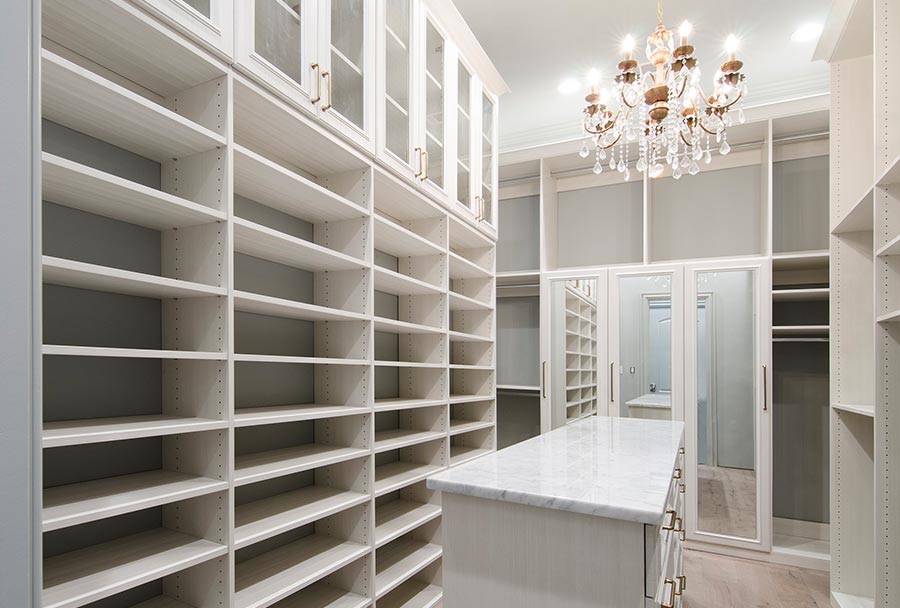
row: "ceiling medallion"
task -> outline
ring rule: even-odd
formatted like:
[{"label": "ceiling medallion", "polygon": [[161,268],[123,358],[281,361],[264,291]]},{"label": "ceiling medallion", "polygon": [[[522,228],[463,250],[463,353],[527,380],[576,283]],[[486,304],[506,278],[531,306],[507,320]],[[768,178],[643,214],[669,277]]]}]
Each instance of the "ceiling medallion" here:
[{"label": "ceiling medallion", "polygon": [[726,41],[727,58],[716,73],[713,94],[707,97],[700,85],[700,67],[688,39],[692,28],[686,20],[679,29],[679,45],[675,47],[675,34],[662,23],[662,1],[658,0],[658,26],[647,39],[646,54],[650,66],[646,72],[633,57],[634,39],[628,35],[623,44],[624,58],[618,65],[618,72],[611,90],[600,91],[596,83],[591,83],[583,118],[584,142],[580,154],[583,159],[590,155],[590,144],[595,148],[594,173],[601,174],[608,156],[608,168],[622,173],[626,181],[630,179],[628,143],[638,142],[639,153],[636,169],[654,178],[661,176],[665,169],[663,162],[670,167],[674,178],[678,179],[686,172],[693,176],[700,171],[700,161],[711,162],[711,139],[722,155],[727,155],[731,148],[727,139],[727,128],[733,124],[731,109],[737,109],[739,122],[744,123],[743,100],[747,93],[743,63],[736,58],[738,39],[731,34]]}]

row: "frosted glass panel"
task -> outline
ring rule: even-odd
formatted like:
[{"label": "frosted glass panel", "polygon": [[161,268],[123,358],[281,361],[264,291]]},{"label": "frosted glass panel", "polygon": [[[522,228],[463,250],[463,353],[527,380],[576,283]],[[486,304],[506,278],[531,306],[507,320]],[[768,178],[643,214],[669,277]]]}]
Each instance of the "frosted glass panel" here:
[{"label": "frosted glass panel", "polygon": [[640,263],[643,258],[643,191],[641,181],[627,183],[618,183],[608,186],[563,192],[558,194],[558,262],[560,267],[570,267],[624,263]]},{"label": "frosted glass panel", "polygon": [[208,18],[211,16],[210,7],[210,0],[181,0],[186,4],[190,6]]},{"label": "frosted glass panel", "polygon": [[773,163],[773,251],[777,253],[803,251],[824,250],[829,248],[829,156],[820,156]]},{"label": "frosted glass panel", "polygon": [[360,128],[364,128],[365,74],[366,67],[364,53],[365,25],[364,0],[333,0],[331,6],[331,74],[333,90],[333,97],[330,102],[336,111]]},{"label": "frosted glass panel", "polygon": [[472,200],[470,184],[471,158],[471,140],[470,133],[471,127],[470,74],[460,62],[458,68],[457,125],[457,148],[458,152],[457,181],[457,200],[468,207],[472,204]]},{"label": "frosted glass panel", "polygon": [[255,0],[255,51],[292,80],[300,84],[304,83],[303,75],[302,32],[299,0],[288,3],[280,0]]},{"label": "frosted glass panel", "polygon": [[386,5],[385,45],[386,63],[386,148],[405,162],[410,163],[410,71],[411,54],[410,49],[410,0],[387,0]]},{"label": "frosted glass panel", "polygon": [[392,35],[398,38],[402,43],[408,47],[409,41],[411,4],[410,0],[386,0],[386,25]]},{"label": "frosted glass panel", "polygon": [[431,23],[427,21],[426,32],[426,66],[426,115],[425,119],[426,135],[426,143],[425,148],[428,153],[428,179],[442,188],[444,184],[443,168],[444,120],[444,112],[443,108],[444,100],[444,40]]}]

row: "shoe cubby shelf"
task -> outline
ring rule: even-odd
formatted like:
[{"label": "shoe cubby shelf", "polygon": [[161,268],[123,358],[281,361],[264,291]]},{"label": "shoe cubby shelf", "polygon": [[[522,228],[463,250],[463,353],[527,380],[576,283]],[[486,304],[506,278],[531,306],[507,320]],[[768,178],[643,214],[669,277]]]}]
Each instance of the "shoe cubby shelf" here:
[{"label": "shoe cubby shelf", "polygon": [[46,46],[41,57],[43,100],[43,351],[44,369],[43,474],[44,608],[76,608],[96,603],[147,608],[365,608],[371,605],[433,607],[441,601],[441,498],[424,484],[427,476],[495,450],[494,239],[406,183],[258,84],[195,47],[188,39],[121,0],[73,4],[54,0],[44,7]]}]

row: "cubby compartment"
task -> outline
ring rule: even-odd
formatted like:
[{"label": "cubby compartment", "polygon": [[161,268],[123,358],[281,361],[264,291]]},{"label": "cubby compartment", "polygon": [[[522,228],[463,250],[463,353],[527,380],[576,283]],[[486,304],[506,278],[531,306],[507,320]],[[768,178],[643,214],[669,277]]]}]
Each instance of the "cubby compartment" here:
[{"label": "cubby compartment", "polygon": [[442,246],[419,233],[440,239],[442,235],[443,220],[436,218],[409,220],[401,224],[377,214],[373,219],[375,236],[374,242],[375,284],[376,290],[398,296],[410,296],[439,294],[443,292],[447,278],[446,263],[446,255]]},{"label": "cubby compartment", "polygon": [[511,390],[499,390],[497,395],[496,408],[497,449],[502,449],[537,436],[541,433],[540,393],[536,391],[519,392]]},{"label": "cubby compartment", "polygon": [[494,362],[494,345],[492,342],[470,341],[455,341],[451,343],[450,354],[451,369],[464,369],[468,368],[475,369],[493,368]]},{"label": "cubby compartment", "polygon": [[376,454],[427,442],[442,438],[447,434],[447,405],[418,408],[411,408],[394,411],[375,412],[375,430],[374,449]]},{"label": "cubby compartment", "polygon": [[423,480],[448,466],[447,437],[423,443],[379,453],[375,457],[375,482],[374,491],[376,498],[394,492]]},{"label": "cubby compartment", "polygon": [[464,339],[469,338],[475,341],[493,341],[494,323],[494,314],[493,310],[467,310],[463,311],[451,311],[450,316],[450,330],[452,339]]},{"label": "cubby compartment", "polygon": [[428,489],[425,481],[421,481],[399,490],[385,494],[375,500],[375,544],[376,548],[391,542],[417,528],[440,517],[441,512],[440,493]]},{"label": "cubby compartment", "polygon": [[497,263],[496,268],[498,273],[521,272],[535,272],[540,270],[540,196],[535,195],[514,198],[500,199],[499,204],[499,225],[496,249]]},{"label": "cubby compartment", "polygon": [[497,332],[497,376],[498,388],[529,388],[537,390],[541,384],[540,353],[540,298],[536,294],[527,296],[498,297],[496,314]]},{"label": "cubby compartment", "polygon": [[[235,606],[242,608],[262,608],[287,599],[287,605],[309,605],[318,590],[329,591],[321,586],[311,590],[313,584],[321,581],[331,589],[342,589],[355,595],[363,595],[365,591],[368,562],[360,559],[370,554],[372,521],[371,504],[365,503],[316,520],[303,526],[235,551]],[[307,595],[293,596],[299,592]]]},{"label": "cubby compartment", "polygon": [[493,451],[495,443],[495,432],[494,428],[484,428],[455,435],[450,438],[450,465],[454,466],[480,457]]},{"label": "cubby compartment", "polygon": [[463,402],[480,398],[493,398],[496,389],[493,369],[450,369],[450,403]]},{"label": "cubby compartment", "polygon": [[380,599],[378,605],[382,608],[430,608],[440,606],[443,598],[442,585],[442,562],[438,560],[418,572]]},{"label": "cubby compartment", "polygon": [[237,360],[276,360],[311,361],[316,360],[322,363],[345,364],[369,362],[370,327],[368,321],[317,321],[249,313],[238,311],[235,316],[235,350]]},{"label": "cubby compartment", "polygon": [[376,562],[375,595],[377,601],[429,566],[440,560],[442,554],[441,539],[442,531],[440,519],[434,519],[376,549]]},{"label": "cubby compartment", "polygon": [[235,402],[234,425],[241,427],[324,418],[333,418],[363,413],[368,409],[369,392],[372,386],[371,373],[369,365],[345,365],[280,363],[237,360],[235,364],[234,397]]},{"label": "cubby compartment", "polygon": [[243,427],[235,429],[235,461],[234,482],[238,486],[264,481],[315,469],[368,455],[372,445],[371,414],[358,415]]},{"label": "cubby compartment", "polygon": [[457,403],[450,405],[450,435],[453,436],[472,431],[493,427],[495,423],[495,403],[489,400],[466,403]]},{"label": "cubby compartment", "polygon": [[371,585],[371,557],[367,556],[356,560],[282,600],[272,605],[277,608],[365,608],[371,605],[371,600],[369,596]]},{"label": "cubby compartment", "polygon": [[420,367],[376,366],[375,371],[375,410],[394,410],[437,405],[446,402],[448,386],[447,371],[445,367]]},{"label": "cubby compartment", "polygon": [[237,550],[302,527],[331,515],[369,502],[371,489],[371,457],[366,456],[238,487],[235,493],[235,523],[234,543]]},{"label": "cubby compartment", "polygon": [[228,407],[225,390],[227,384],[226,365],[224,361],[216,361],[115,357],[44,356],[42,447],[50,448],[170,435],[197,431],[225,429],[228,425]]}]

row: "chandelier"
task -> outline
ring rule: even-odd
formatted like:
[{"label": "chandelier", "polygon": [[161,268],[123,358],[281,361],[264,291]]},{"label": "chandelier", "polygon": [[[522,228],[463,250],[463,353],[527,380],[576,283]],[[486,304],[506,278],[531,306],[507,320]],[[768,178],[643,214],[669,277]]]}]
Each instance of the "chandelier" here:
[{"label": "chandelier", "polygon": [[723,156],[731,150],[726,129],[733,124],[731,109],[737,109],[739,122],[744,123],[743,100],[747,93],[743,65],[736,57],[738,39],[731,34],[726,41],[727,57],[715,75],[713,95],[707,96],[700,86],[700,66],[688,39],[692,31],[691,23],[685,21],[679,29],[679,45],[675,47],[675,34],[663,24],[662,0],[657,1],[658,26],[647,39],[646,56],[653,68],[645,72],[633,55],[635,43],[630,35],[623,42],[624,59],[620,62],[612,90],[600,91],[593,81],[583,116],[584,143],[580,152],[581,158],[588,158],[592,144],[596,159],[593,172],[600,175],[608,156],[608,168],[622,173],[626,181],[630,179],[628,143],[637,142],[639,154],[635,169],[654,178],[661,176],[665,169],[663,162],[671,168],[673,178],[678,179],[685,173],[695,176],[700,170],[700,162],[711,163],[713,144]]}]

